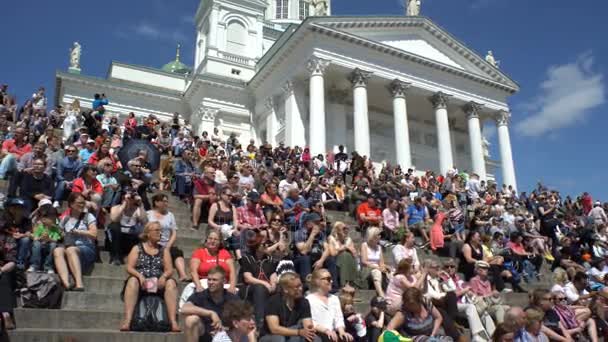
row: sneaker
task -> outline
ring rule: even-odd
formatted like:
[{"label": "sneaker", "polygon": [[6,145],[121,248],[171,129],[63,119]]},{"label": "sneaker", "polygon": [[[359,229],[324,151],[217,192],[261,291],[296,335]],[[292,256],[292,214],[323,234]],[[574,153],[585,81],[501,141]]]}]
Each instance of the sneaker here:
[{"label": "sneaker", "polygon": [[36,268],[35,270],[34,266],[30,266],[27,270],[26,272],[36,272]]},{"label": "sneaker", "polygon": [[513,290],[509,288],[505,288],[500,292],[505,293],[512,293],[513,291]]},{"label": "sneaker", "polygon": [[548,261],[553,262],[555,259],[551,253],[547,251],[544,255],[544,258]]},{"label": "sneaker", "polygon": [[60,203],[58,201],[54,201],[53,203],[53,207],[56,208],[60,208]]},{"label": "sneaker", "polygon": [[49,269],[45,272],[48,274],[55,274],[55,271],[53,269]]}]

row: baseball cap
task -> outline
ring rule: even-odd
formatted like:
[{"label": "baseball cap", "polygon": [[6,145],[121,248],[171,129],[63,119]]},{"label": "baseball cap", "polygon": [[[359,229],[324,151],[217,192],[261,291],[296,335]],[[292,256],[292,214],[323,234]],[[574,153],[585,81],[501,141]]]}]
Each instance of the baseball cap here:
[{"label": "baseball cap", "polygon": [[307,222],[311,221],[315,221],[316,222],[321,221],[321,219],[320,215],[314,212],[312,213],[306,214],[303,219],[303,222],[304,226]]},{"label": "baseball cap", "polygon": [[247,199],[250,201],[256,202],[259,201],[260,197],[259,193],[254,191],[252,191],[247,194]]},{"label": "baseball cap", "polygon": [[245,231],[246,245],[249,247],[253,247],[257,246],[261,243],[262,237],[259,230],[257,229],[248,229]]},{"label": "baseball cap", "polygon": [[91,139],[88,139],[87,142],[87,144],[89,144],[93,143],[94,145],[95,141]]}]

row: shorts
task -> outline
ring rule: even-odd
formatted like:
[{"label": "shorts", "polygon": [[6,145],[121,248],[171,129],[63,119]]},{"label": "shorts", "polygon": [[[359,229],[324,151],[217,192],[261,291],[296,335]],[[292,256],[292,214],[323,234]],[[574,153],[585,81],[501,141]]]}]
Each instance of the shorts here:
[{"label": "shorts", "polygon": [[183,251],[177,247],[174,246],[169,249],[172,261],[175,261],[176,259],[181,257],[182,259],[184,256]]},{"label": "shorts", "polygon": [[79,251],[79,257],[81,264],[81,268],[83,273],[87,273],[91,271],[94,264],[97,259],[97,255],[95,247],[91,245],[84,244],[80,244],[75,246]]},{"label": "shorts", "polygon": [[457,223],[453,225],[454,229],[454,230],[456,233],[460,233],[464,232],[465,228],[464,222],[462,223]]}]

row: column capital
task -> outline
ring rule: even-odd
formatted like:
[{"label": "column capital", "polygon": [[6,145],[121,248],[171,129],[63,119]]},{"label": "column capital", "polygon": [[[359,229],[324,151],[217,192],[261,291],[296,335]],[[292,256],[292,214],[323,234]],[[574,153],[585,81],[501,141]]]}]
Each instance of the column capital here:
[{"label": "column capital", "polygon": [[293,81],[289,80],[290,81],[286,81],[282,88],[286,95],[292,95],[294,91],[294,85]]},{"label": "column capital", "polygon": [[388,87],[389,90],[391,94],[394,98],[401,97],[405,97],[407,91],[410,87],[412,83],[405,82],[398,79],[394,79]]},{"label": "column capital", "polygon": [[511,116],[511,115],[509,112],[505,111],[499,111],[494,118],[495,118],[496,122],[497,122],[497,126],[508,126]]},{"label": "column capital", "polygon": [[367,85],[368,80],[372,74],[372,72],[365,71],[358,68],[357,68],[349,75],[348,80],[352,83],[353,87],[366,87]]},{"label": "column capital", "polygon": [[216,118],[219,112],[219,108],[205,107],[204,106],[199,108],[199,113],[201,117],[202,120],[207,121],[215,121]]},{"label": "column capital", "polygon": [[470,101],[462,107],[462,108],[466,115],[468,119],[473,118],[479,118],[479,114],[483,105],[472,101]]},{"label": "column capital", "polygon": [[274,101],[272,97],[268,97],[265,102],[265,106],[267,110],[273,110],[274,108]]},{"label": "column capital", "polygon": [[328,65],[329,67],[330,61],[313,56],[308,60],[307,64],[307,68],[311,75],[323,75]]},{"label": "column capital", "polygon": [[435,110],[436,109],[446,109],[449,101],[449,99],[451,96],[442,92],[438,92],[429,98]]}]

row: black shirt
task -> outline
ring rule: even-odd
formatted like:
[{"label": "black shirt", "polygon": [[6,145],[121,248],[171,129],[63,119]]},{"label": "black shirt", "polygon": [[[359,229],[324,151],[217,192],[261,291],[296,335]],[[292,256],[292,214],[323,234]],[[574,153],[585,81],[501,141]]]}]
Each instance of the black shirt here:
[{"label": "black shirt", "polygon": [[251,273],[254,278],[262,280],[269,282],[272,275],[275,271],[278,263],[271,256],[265,255],[262,259],[258,259],[253,255],[248,253],[243,255],[239,262],[241,267],[240,270],[242,276],[246,272]]},{"label": "black shirt", "polygon": [[[24,173],[20,186],[20,196],[23,198],[32,199],[33,201],[33,196],[39,194],[44,194],[48,196],[54,196],[54,183],[52,179],[47,175],[43,174],[41,178],[35,178],[32,174]],[[34,205],[37,205],[37,201],[35,201]]]},{"label": "black shirt", "polygon": [[[217,303],[213,301],[213,300],[208,289],[206,289],[201,292],[195,292],[191,295],[187,301],[195,305],[196,306],[204,309],[214,311],[220,318],[222,315],[222,311],[225,303],[232,301],[239,300],[238,296],[231,293],[224,289],[223,297],[221,301]],[[206,325],[209,325],[211,321],[208,317],[203,318]]]},{"label": "black shirt", "polygon": [[[279,320],[279,325],[283,327],[292,327],[297,325],[302,320],[311,318],[310,304],[306,298],[302,297],[296,300],[293,310],[289,309],[286,304],[286,301],[281,294],[276,294],[271,296],[265,308],[265,316],[278,316]],[[264,320],[264,324],[262,336],[270,333],[266,320]]]},{"label": "black shirt", "polygon": [[560,319],[559,315],[552,309],[551,309],[547,311],[546,310],[543,321],[543,325],[544,325],[557,333],[561,335],[561,328],[559,327]]}]

